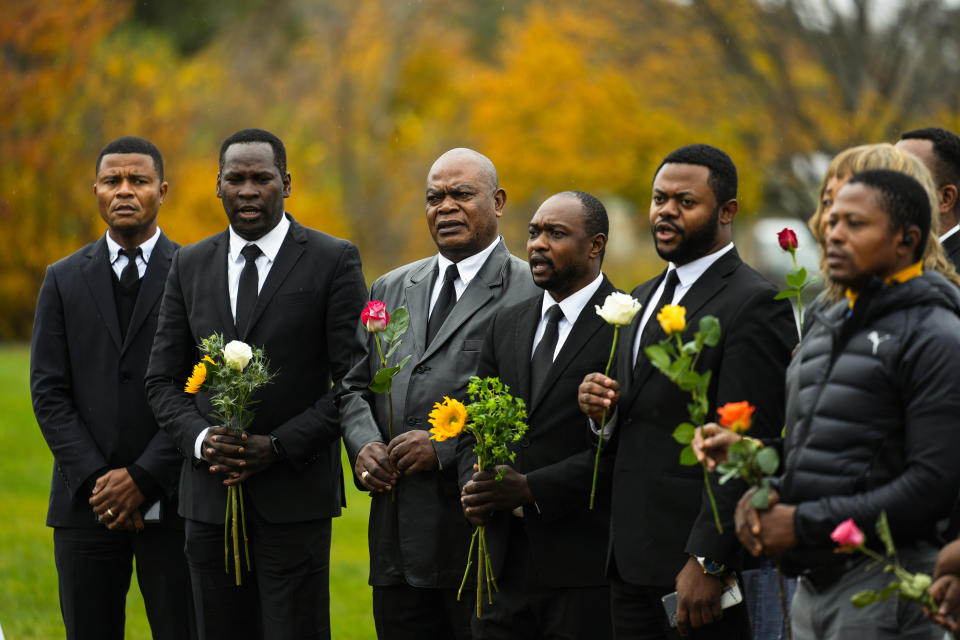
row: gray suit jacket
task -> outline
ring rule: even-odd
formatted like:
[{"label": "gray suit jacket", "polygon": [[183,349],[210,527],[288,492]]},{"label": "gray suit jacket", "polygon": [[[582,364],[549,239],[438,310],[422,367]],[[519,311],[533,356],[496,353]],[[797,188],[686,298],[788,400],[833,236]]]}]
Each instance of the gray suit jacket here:
[{"label": "gray suit jacket", "polygon": [[[370,299],[384,301],[389,311],[404,305],[411,315],[411,323],[396,354],[389,360],[391,365],[412,354],[412,358],[393,380],[393,436],[415,429],[429,430],[428,416],[434,404],[445,396],[465,400],[467,381],[476,372],[483,339],[490,321],[499,309],[517,303],[537,293],[526,262],[511,255],[501,240],[464,292],[430,345],[426,344],[427,323],[431,291],[438,262],[436,256],[411,263],[382,276],[371,286]],[[369,524],[369,539],[371,563],[370,583],[376,587],[406,583],[417,587],[452,588],[460,585],[472,529],[461,513],[456,472],[456,440],[434,443],[442,469],[403,477],[395,490],[395,502],[389,494],[373,494]],[[358,325],[369,354],[359,361],[344,380],[345,394],[339,399],[343,438],[352,462],[361,448],[371,442],[388,440],[388,404],[386,394],[372,394],[367,386],[379,367],[374,337]]]}]

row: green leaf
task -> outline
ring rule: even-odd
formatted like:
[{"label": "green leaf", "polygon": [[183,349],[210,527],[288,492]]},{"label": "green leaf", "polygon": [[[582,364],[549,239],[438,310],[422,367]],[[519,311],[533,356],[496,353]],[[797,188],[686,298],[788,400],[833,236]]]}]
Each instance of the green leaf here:
[{"label": "green leaf", "polygon": [[719,342],[721,334],[721,329],[719,321],[715,316],[708,315],[701,318],[699,327],[699,331],[704,334],[704,345],[712,347],[716,346]]},{"label": "green leaf", "polygon": [[699,464],[699,462],[696,457],[691,447],[688,445],[682,449],[679,459],[680,464],[686,466],[693,466]]},{"label": "green leaf", "polygon": [[775,296],[774,300],[779,300],[791,297],[795,297],[799,295],[799,292],[795,289],[784,289]]},{"label": "green leaf", "polygon": [[677,378],[676,383],[682,391],[691,391],[697,388],[700,382],[700,374],[694,371],[683,371]]},{"label": "green leaf", "polygon": [[397,338],[403,335],[409,327],[410,319],[409,312],[402,306],[389,313],[390,319],[388,324],[382,333],[383,338],[387,344],[390,344]]},{"label": "green leaf", "polygon": [[896,552],[885,511],[882,511],[876,522],[875,528],[878,535],[885,545],[886,555],[890,557],[894,556]]},{"label": "green leaf", "polygon": [[671,363],[666,373],[669,378],[673,381],[678,380],[681,374],[689,370],[692,360],[690,356],[682,355]]},{"label": "green leaf", "polygon": [[378,371],[369,385],[369,388],[376,393],[383,393],[390,389],[392,378],[399,372],[403,365],[410,356],[408,356],[400,365],[392,367],[382,368]]},{"label": "green leaf", "polygon": [[395,353],[402,343],[402,340],[399,339],[393,342],[384,357],[389,362],[389,358]]},{"label": "green leaf", "polygon": [[694,437],[695,431],[695,426],[687,421],[677,426],[673,432],[672,437],[680,444],[686,445],[691,443]]},{"label": "green leaf", "polygon": [[807,270],[802,265],[797,272],[800,279],[800,284],[796,285],[799,287],[803,287],[807,278]]},{"label": "green leaf", "polygon": [[670,358],[663,347],[659,345],[651,345],[644,348],[645,353],[655,368],[665,373],[670,367]]},{"label": "green leaf", "polygon": [[855,608],[862,608],[878,602],[881,598],[877,592],[872,590],[866,590],[855,593],[851,598],[851,602]]},{"label": "green leaf", "polygon": [[800,270],[787,273],[785,279],[788,286],[796,288],[802,285],[807,276],[805,270],[801,266]]},{"label": "green leaf", "polygon": [[682,345],[682,352],[687,355],[692,356],[696,354],[702,346],[698,344],[698,340],[696,338],[694,341],[690,341]]},{"label": "green leaf", "polygon": [[722,464],[717,466],[717,471],[722,474],[717,482],[722,485],[734,478],[739,476],[739,470],[734,464],[732,467]]},{"label": "green leaf", "polygon": [[765,483],[752,494],[751,499],[751,503],[754,507],[756,509],[760,511],[765,511],[769,509],[770,505],[770,488],[768,483]]},{"label": "green leaf", "polygon": [[779,466],[779,455],[776,449],[770,447],[766,447],[758,451],[756,458],[756,462],[763,474],[768,476],[774,474]]},{"label": "green leaf", "polygon": [[698,397],[706,398],[712,374],[712,370],[709,370],[700,375],[700,381],[698,385],[697,390]]}]

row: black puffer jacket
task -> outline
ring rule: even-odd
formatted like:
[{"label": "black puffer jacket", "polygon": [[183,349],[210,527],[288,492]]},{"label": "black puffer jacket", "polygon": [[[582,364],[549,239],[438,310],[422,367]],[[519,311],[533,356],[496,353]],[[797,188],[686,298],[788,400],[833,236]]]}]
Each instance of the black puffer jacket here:
[{"label": "black puffer jacket", "polygon": [[948,513],[960,484],[960,289],[938,274],[928,273],[901,284],[887,285],[875,280],[861,294],[849,319],[845,301],[819,314],[787,371],[787,392],[785,461],[778,484],[783,503],[796,505],[795,526],[798,544],[783,560],[794,571],[830,564],[837,560],[829,535],[835,526],[851,516],[868,537],[868,544],[881,548],[873,537],[875,521],[882,510],[886,510],[897,545],[906,545],[918,540],[936,541],[936,522]]}]

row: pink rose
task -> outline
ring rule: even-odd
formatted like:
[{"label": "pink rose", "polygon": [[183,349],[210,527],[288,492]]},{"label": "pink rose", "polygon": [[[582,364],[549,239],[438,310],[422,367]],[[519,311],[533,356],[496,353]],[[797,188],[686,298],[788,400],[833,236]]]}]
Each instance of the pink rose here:
[{"label": "pink rose", "polygon": [[383,332],[389,323],[389,316],[384,302],[377,300],[368,302],[366,307],[361,314],[361,322],[365,325],[367,332]]},{"label": "pink rose", "polygon": [[788,228],[783,228],[777,235],[778,241],[781,248],[785,251],[791,252],[797,249],[798,245],[798,240],[795,232]]},{"label": "pink rose", "polygon": [[831,539],[840,545],[840,550],[849,551],[862,545],[864,541],[864,535],[852,519],[848,519],[838,525],[831,534]]}]

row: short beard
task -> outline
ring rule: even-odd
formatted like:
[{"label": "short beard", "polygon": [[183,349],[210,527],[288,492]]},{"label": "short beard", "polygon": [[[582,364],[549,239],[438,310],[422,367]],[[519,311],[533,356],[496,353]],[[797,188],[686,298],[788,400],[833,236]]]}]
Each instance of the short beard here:
[{"label": "short beard", "polygon": [[656,241],[655,224],[652,230],[655,248],[658,254],[662,259],[677,265],[683,265],[704,256],[715,243],[719,232],[719,214],[720,208],[718,205],[712,213],[709,219],[700,227],[686,231],[677,230],[681,237],[681,241],[673,251],[662,251]]}]

